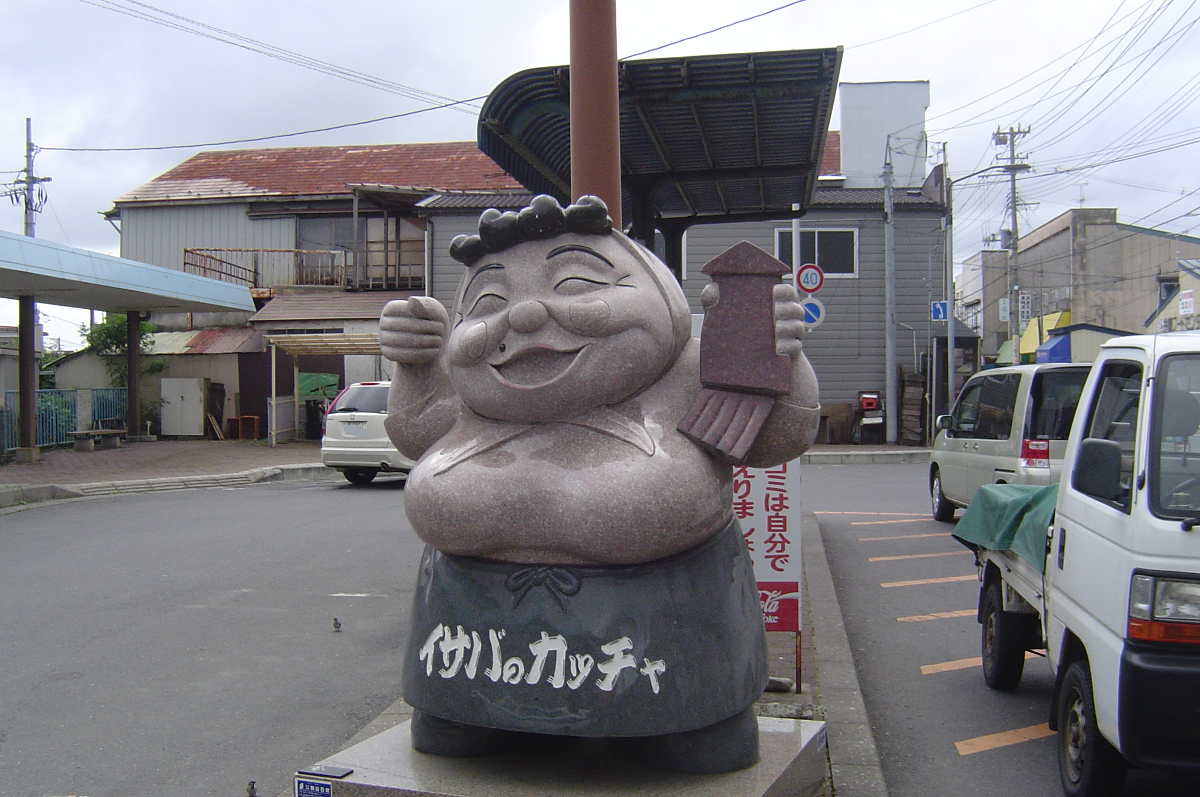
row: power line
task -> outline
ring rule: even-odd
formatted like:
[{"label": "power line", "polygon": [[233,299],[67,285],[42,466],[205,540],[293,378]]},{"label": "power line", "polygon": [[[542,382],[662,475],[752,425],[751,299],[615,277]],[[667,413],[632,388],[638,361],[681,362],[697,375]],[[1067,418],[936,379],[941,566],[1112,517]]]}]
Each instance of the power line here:
[{"label": "power line", "polygon": [[[77,152],[131,152],[194,149],[254,143],[333,131],[398,119],[430,111],[466,105],[486,99],[487,94],[462,100],[452,100],[432,107],[360,121],[294,132],[236,139],[224,141],[192,144],[128,147],[39,147],[44,151]],[[620,60],[627,60],[729,28],[776,12],[801,3],[808,0],[796,0],[753,16],[747,17],[701,33],[628,56]],[[216,37],[195,31],[127,9],[116,7],[114,0],[79,0],[85,3],[150,21],[169,27],[174,27],[199,36],[225,41]],[[140,6],[154,8],[136,0],[128,0]],[[241,39],[245,38],[225,31],[221,32]],[[267,48],[283,51],[270,45],[261,45]],[[179,17],[169,12],[160,12],[173,17]],[[420,92],[429,96],[438,97],[427,92]],[[212,27],[199,23],[194,23],[207,28]],[[245,41],[263,44],[249,39]],[[325,63],[307,59],[320,64]],[[254,49],[248,46],[243,49]]]},{"label": "power line", "polygon": [[122,5],[120,0],[79,0],[83,3],[169,28],[233,46],[321,73],[428,103],[438,104],[453,103],[442,107],[452,107],[465,113],[472,112],[455,104],[453,99],[417,88],[375,77],[238,34],[135,0],[123,0],[129,5]]},{"label": "power line", "polygon": [[629,60],[679,44],[718,32],[746,22],[761,18],[807,1],[808,0],[793,0],[793,1],[758,14],[743,18],[704,32],[696,34],[624,57],[618,60]]},{"label": "power line", "polygon": [[855,49],[872,45],[903,36],[931,26],[960,15],[977,9],[996,1],[997,0],[986,0],[978,4],[931,21],[907,30],[886,36],[882,38],[854,45],[849,45],[844,49]]},{"label": "power line", "polygon": [[294,132],[215,142],[192,144],[131,147],[40,147],[39,151],[80,152],[129,152],[192,149],[261,142],[271,140],[301,136],[362,126],[416,115],[463,103],[485,99],[487,94],[472,99],[455,101],[446,105],[420,109],[372,119]]}]

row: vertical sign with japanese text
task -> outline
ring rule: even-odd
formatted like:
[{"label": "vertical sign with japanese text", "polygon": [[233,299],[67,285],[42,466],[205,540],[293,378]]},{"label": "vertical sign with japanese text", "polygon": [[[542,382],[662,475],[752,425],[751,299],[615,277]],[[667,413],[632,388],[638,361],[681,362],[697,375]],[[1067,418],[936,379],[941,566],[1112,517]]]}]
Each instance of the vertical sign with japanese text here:
[{"label": "vertical sign with japanese text", "polygon": [[772,468],[764,469],[736,467],[733,474],[733,511],[738,519],[752,557],[766,631],[800,632],[801,531],[800,476],[799,461],[793,461]]}]

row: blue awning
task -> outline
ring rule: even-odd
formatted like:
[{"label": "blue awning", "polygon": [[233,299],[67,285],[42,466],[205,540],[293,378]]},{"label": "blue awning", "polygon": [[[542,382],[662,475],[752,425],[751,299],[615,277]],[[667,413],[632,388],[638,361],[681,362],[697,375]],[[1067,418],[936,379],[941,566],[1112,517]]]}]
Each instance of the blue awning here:
[{"label": "blue awning", "polygon": [[1035,363],[1071,363],[1070,335],[1053,335],[1035,349]]}]

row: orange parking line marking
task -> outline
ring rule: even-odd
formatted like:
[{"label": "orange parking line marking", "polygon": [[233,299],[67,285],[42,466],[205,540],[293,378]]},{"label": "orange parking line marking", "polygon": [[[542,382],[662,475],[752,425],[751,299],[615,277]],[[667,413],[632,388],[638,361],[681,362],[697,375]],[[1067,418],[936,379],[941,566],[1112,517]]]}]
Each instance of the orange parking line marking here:
[{"label": "orange parking line marking", "polygon": [[870,516],[910,517],[920,517],[927,518],[931,516],[921,513],[874,512],[838,511],[816,511],[812,514],[821,515],[847,515]]},{"label": "orange parking line marking", "polygon": [[941,537],[947,537],[952,535],[948,532],[943,532],[939,533],[931,533],[907,535],[884,536],[868,537],[860,537],[857,541],[883,541]]},{"label": "orange parking line marking", "polygon": [[1055,734],[1046,723],[956,742],[955,746],[960,756],[963,756],[1047,737]]},{"label": "orange parking line marking", "polygon": [[897,555],[893,556],[873,557],[868,558],[868,562],[892,561],[901,560],[927,558],[931,558],[960,555],[968,555],[974,552],[967,550],[962,551],[955,551],[919,554]]},{"label": "orange parking line marking", "polygon": [[[920,670],[923,675],[935,674],[945,672],[965,669],[982,666],[982,661],[981,657],[976,657],[933,664],[921,665]],[[1025,655],[1025,659],[1041,658],[1043,654],[1039,654],[1032,651],[1027,651]]]},{"label": "orange parking line marking", "polygon": [[923,665],[919,668],[923,675],[933,674],[982,666],[982,657],[975,657],[933,664]]},{"label": "orange parking line marking", "polygon": [[978,576],[974,574],[969,575],[923,579],[880,583],[880,587],[887,588],[944,583],[968,581],[978,581]]},{"label": "orange parking line marking", "polygon": [[893,520],[861,521],[850,522],[850,526],[893,524],[925,522],[930,518],[922,517],[912,518]]},{"label": "orange parking line marking", "polygon": [[978,613],[976,609],[966,609],[947,612],[942,612],[920,615],[901,617],[897,618],[897,622],[916,622],[940,619],[974,616]]}]

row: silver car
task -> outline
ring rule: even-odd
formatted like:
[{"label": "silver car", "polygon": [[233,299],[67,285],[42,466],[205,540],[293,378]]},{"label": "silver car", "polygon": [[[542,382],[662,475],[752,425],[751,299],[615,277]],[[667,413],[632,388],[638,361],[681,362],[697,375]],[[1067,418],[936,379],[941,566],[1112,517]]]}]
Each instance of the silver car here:
[{"label": "silver car", "polygon": [[368,484],[382,471],[408,473],[415,463],[398,452],[388,437],[384,425],[387,414],[387,403],[390,381],[355,383],[344,389],[334,400],[324,418],[321,454],[323,465],[337,469],[352,484]]},{"label": "silver car", "polygon": [[998,368],[977,373],[964,386],[950,414],[937,417],[938,432],[930,455],[929,482],[933,515],[939,521],[952,521],[958,507],[966,507],[981,484],[999,483],[1043,485],[1058,481],[1071,424],[1090,366],[1085,364],[1037,364]]}]

